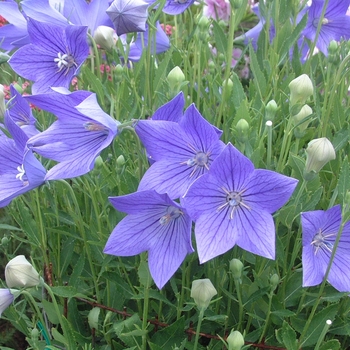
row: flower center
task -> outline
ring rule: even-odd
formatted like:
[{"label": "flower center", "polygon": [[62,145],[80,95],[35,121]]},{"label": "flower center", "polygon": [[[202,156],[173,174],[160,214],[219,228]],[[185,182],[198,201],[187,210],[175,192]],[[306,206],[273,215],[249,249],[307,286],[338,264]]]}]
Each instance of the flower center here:
[{"label": "flower center", "polygon": [[195,148],[190,145],[191,150],[195,153],[193,157],[184,162],[180,164],[185,164],[190,167],[194,167],[190,175],[191,178],[199,169],[202,172],[204,169],[209,170],[209,160],[210,152],[204,153],[206,152],[196,150]]},{"label": "flower center", "polygon": [[333,247],[333,243],[328,241],[327,238],[336,236],[336,234],[334,234],[324,235],[320,229],[313,238],[312,242],[311,243],[315,248],[315,255],[317,254],[319,249],[324,249],[331,253],[332,253]]},{"label": "flower center", "polygon": [[159,219],[159,223],[162,225],[166,225],[167,224],[172,220],[176,219],[181,215],[183,214],[180,209],[172,206],[169,206],[165,215],[164,215]]},{"label": "flower center", "polygon": [[17,167],[18,174],[16,175],[16,179],[20,180],[21,182],[22,180],[23,185],[27,185],[28,183],[27,177],[25,171],[23,164]]},{"label": "flower center", "polygon": [[230,219],[233,219],[234,213],[240,208],[244,208],[250,210],[250,207],[244,203],[244,202],[242,194],[243,194],[245,190],[243,190],[239,192],[234,191],[230,191],[223,187],[221,189],[223,190],[226,195],[225,198],[225,203],[219,206],[217,210],[219,211],[223,209],[227,208],[230,213]]},{"label": "flower center", "polygon": [[77,63],[75,62],[74,57],[70,54],[62,54],[60,51],[58,54],[58,57],[54,58],[54,62],[57,63],[58,71],[56,72],[60,72],[64,69],[66,69],[64,73],[64,75],[67,75],[71,67],[77,67]]}]

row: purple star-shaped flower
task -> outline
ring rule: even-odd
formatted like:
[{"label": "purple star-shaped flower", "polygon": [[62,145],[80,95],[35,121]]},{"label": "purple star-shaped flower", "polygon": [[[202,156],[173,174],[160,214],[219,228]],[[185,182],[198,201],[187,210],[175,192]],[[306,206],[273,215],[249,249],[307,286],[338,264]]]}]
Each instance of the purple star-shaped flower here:
[{"label": "purple star-shaped flower", "polygon": [[[148,40],[148,36],[149,38],[148,32],[149,28],[146,23],[146,33],[138,33],[136,40],[130,44],[130,47],[128,59],[135,62],[139,61],[143,52],[149,45]],[[152,38],[150,43],[151,47],[151,52],[153,55],[162,53],[166,51],[170,48],[170,43],[169,39],[163,30],[158,21],[156,25],[157,30],[155,34]]]},{"label": "purple star-shaped flower", "polygon": [[33,136],[40,132],[35,127],[36,120],[33,115],[31,109],[28,104],[28,103],[16,89],[15,89],[13,85],[10,86],[11,96],[12,96],[8,104],[8,109],[12,119],[17,125],[21,127],[28,137]]},{"label": "purple star-shaped flower", "polygon": [[12,294],[10,289],[0,288],[0,316],[1,318],[1,314],[5,311],[5,309],[11,305],[14,300],[14,295]]},{"label": "purple star-shaped flower", "polygon": [[147,11],[149,4],[142,0],[114,0],[110,7],[106,11],[113,23],[116,30],[118,36],[126,33],[135,32],[144,32],[146,29],[146,23],[148,16],[148,11]]},{"label": "purple star-shaped flower", "polygon": [[133,193],[128,195],[117,197],[109,197],[110,201],[117,210],[130,214],[120,221],[111,234],[104,249],[104,253],[119,256],[132,256],[148,250],[148,261],[150,272],[158,288],[161,289],[177,270],[187,255],[193,252],[191,241],[191,229],[192,223],[184,208],[177,203],[173,201],[165,194],[160,194],[153,190],[147,190]]},{"label": "purple star-shaped flower", "polygon": [[144,145],[147,152],[155,162],[146,172],[141,180],[138,190],[154,189],[160,193],[168,193],[170,198],[178,198],[184,195],[191,184],[199,177],[207,172],[212,162],[220,153],[224,147],[224,143],[219,140],[220,136],[212,125],[202,117],[194,105],[191,105],[185,112],[184,116],[178,123],[169,121],[155,120],[147,120],[139,121],[135,128],[137,133]]},{"label": "purple star-shaped flower", "polygon": [[78,91],[71,93],[67,90],[57,89],[61,92],[54,91],[48,94],[28,96],[28,99],[37,106],[56,115],[58,119],[45,131],[29,139],[26,146],[46,158],[60,162],[49,170],[47,176],[51,179],[55,179],[70,178],[80,176],[88,172],[93,168],[95,159],[103,149],[107,147],[118,133],[118,128],[119,122],[113,119],[100,108],[96,99],[96,95],[87,91]]},{"label": "purple star-shaped flower", "polygon": [[179,92],[173,99],[160,107],[156,110],[152,117],[152,120],[165,120],[169,121],[178,122],[182,119],[183,115],[183,111],[185,103],[184,95],[183,92]]},{"label": "purple star-shaped flower", "polygon": [[275,229],[273,219],[271,214],[283,206],[290,197],[297,184],[298,180],[268,170],[254,169],[253,163],[229,143],[219,156],[214,160],[208,173],[199,178],[189,189],[183,202],[191,218],[196,222],[195,233],[200,262],[203,263],[231,249],[235,244],[248,251],[271,259],[275,259]]},{"label": "purple star-shaped flower", "polygon": [[[341,223],[341,207],[337,205],[326,211],[319,210],[315,211],[301,213],[301,219],[303,235],[303,249],[302,253],[303,275],[303,287],[314,286],[322,283],[330,260],[334,245]],[[331,268],[328,277],[328,282],[340,292],[350,292],[350,257],[349,253],[350,249],[350,222],[347,222],[344,226]]]},{"label": "purple star-shaped flower", "polygon": [[[321,29],[317,40],[316,47],[327,56],[328,52],[328,47],[331,41],[334,40],[339,41],[341,38],[350,39],[350,17],[346,15],[346,13],[350,5],[350,0],[332,0],[328,3],[322,23]],[[324,0],[313,0],[311,5],[308,10],[308,19],[307,24],[302,33],[308,40],[315,41],[317,29],[324,4]]]},{"label": "purple star-shaped flower", "polygon": [[9,204],[14,198],[35,188],[43,184],[45,180],[46,171],[37,158],[33,154],[31,151],[26,148],[26,144],[28,137],[24,132],[12,119],[8,110],[5,113],[5,125],[9,133],[13,136],[13,140],[0,130],[0,207],[3,207]]},{"label": "purple star-shaped flower", "polygon": [[[194,0],[167,0],[162,10],[165,14],[175,15],[183,13],[186,9],[194,3]],[[144,0],[150,4],[150,5],[155,3],[157,1],[155,0]],[[155,6],[156,9],[159,6]]]},{"label": "purple star-shaped flower", "polygon": [[87,27],[75,26],[71,25],[64,27],[38,22],[32,19],[28,18],[28,31],[32,43],[17,50],[8,62],[16,73],[28,79],[35,81],[32,87],[33,94],[51,92],[50,87],[58,87],[60,86],[68,88],[73,77],[78,74],[80,67],[87,57],[89,52],[89,48],[87,42]]}]

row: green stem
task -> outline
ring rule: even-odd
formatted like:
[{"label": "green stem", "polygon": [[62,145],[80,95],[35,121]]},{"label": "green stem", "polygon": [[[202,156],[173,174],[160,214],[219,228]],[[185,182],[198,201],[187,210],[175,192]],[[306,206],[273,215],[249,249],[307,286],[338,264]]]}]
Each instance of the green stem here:
[{"label": "green stem", "polygon": [[264,328],[262,332],[258,343],[261,343],[268,328],[270,319],[271,312],[272,300],[274,294],[272,289],[268,295],[269,301],[268,305],[268,309],[266,318]]},{"label": "green stem", "polygon": [[241,282],[240,278],[234,278],[234,282],[237,294],[238,303],[239,307],[239,313],[238,324],[237,328],[240,332],[242,328],[243,314],[243,303],[241,289]]},{"label": "green stem", "polygon": [[201,325],[203,320],[204,314],[205,309],[201,307],[198,319],[198,324],[197,324],[195,340],[194,347],[194,348],[192,349],[197,350],[199,337],[200,333]]}]

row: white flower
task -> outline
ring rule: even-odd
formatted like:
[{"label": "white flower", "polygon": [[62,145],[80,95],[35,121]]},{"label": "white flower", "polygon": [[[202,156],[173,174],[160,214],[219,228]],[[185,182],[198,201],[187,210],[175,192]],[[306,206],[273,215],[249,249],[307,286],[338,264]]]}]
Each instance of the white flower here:
[{"label": "white flower", "polygon": [[208,307],[211,300],[213,296],[217,294],[217,291],[210,280],[208,279],[198,279],[200,280],[195,280],[192,282],[191,295],[191,296],[194,300],[198,308],[200,309],[204,308],[205,309]]},{"label": "white flower", "polygon": [[13,287],[17,288],[38,286],[41,282],[41,279],[38,273],[30,263],[26,259],[23,255],[19,255],[9,261],[5,268],[5,277],[6,283],[9,288],[13,288]]}]

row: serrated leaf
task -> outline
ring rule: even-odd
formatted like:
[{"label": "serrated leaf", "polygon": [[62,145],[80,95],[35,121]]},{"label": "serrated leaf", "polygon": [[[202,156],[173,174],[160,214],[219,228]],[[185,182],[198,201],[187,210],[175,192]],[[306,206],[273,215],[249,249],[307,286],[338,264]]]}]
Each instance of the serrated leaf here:
[{"label": "serrated leaf", "polygon": [[217,53],[226,53],[227,45],[227,37],[224,32],[220,25],[215,21],[212,22],[212,27],[215,40],[216,47],[217,49]]},{"label": "serrated leaf", "polygon": [[337,189],[338,187],[338,195],[341,203],[342,202],[343,202],[345,198],[345,196],[348,190],[350,190],[350,183],[349,179],[350,179],[349,165],[349,161],[347,156],[346,156],[343,162],[341,167],[339,179]]},{"label": "serrated leaf", "polygon": [[327,342],[320,346],[319,350],[339,350],[341,346],[340,342],[336,339],[334,339],[327,341]]},{"label": "serrated leaf", "polygon": [[255,84],[259,92],[260,97],[263,101],[263,97],[265,97],[266,85],[266,80],[264,75],[262,72],[258,62],[257,57],[254,50],[250,44],[249,50],[250,62],[250,67],[254,76],[254,78]]},{"label": "serrated leaf", "polygon": [[154,334],[151,338],[152,342],[163,349],[172,349],[176,345],[180,344],[186,336],[184,332],[185,324],[184,317],[181,318],[169,326],[162,329]]},{"label": "serrated leaf", "polygon": [[282,327],[282,336],[283,344],[286,346],[287,350],[298,350],[296,335],[296,333],[292,327],[286,322],[284,320]]}]

